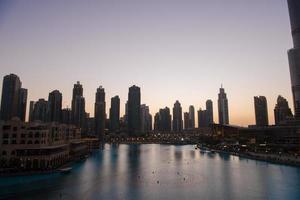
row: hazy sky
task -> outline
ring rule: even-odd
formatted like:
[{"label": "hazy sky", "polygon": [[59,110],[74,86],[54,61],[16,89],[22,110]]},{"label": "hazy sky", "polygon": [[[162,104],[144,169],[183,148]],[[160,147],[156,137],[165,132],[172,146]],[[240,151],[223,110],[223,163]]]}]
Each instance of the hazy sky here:
[{"label": "hazy sky", "polygon": [[222,82],[228,95],[229,103],[230,123],[240,125],[255,124],[253,95],[266,95],[268,102],[270,123],[274,122],[273,110],[277,96],[281,94],[288,99],[290,107],[292,107],[287,51],[292,45],[286,0],[89,0],[0,0],[0,77],[10,73],[19,75],[24,87],[29,90],[28,102],[40,98],[48,98],[48,94],[51,90],[58,89],[63,93],[63,106],[70,106],[73,85],[78,79],[83,85],[87,111],[93,115],[96,88],[102,85],[106,92],[107,112],[110,106],[110,98],[115,95],[119,95],[121,99],[121,113],[124,114],[124,104],[127,99],[128,87],[135,84],[141,87],[142,102],[150,106],[151,113],[155,114],[159,108],[167,106],[172,108],[175,100],[179,100],[183,107],[183,111],[187,111],[189,105],[194,105],[197,110],[205,107],[206,99],[212,99],[214,104],[214,120],[218,122],[217,109],[217,95]]}]

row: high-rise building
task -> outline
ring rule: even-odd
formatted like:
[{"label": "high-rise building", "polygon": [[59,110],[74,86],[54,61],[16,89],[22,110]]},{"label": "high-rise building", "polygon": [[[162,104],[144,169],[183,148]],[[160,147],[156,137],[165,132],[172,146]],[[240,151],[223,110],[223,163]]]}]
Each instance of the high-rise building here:
[{"label": "high-rise building", "polygon": [[48,119],[46,120],[49,122],[61,122],[62,116],[62,94],[57,90],[53,90],[55,91],[50,92],[48,98],[47,116]]},{"label": "high-rise building", "polygon": [[47,120],[47,112],[48,102],[44,99],[39,99],[38,101],[33,103],[33,107],[32,116],[30,117],[31,121],[37,121],[46,122]]},{"label": "high-rise building", "polygon": [[140,124],[141,116],[140,110],[141,102],[141,95],[140,88],[134,85],[133,86],[129,88],[127,107],[128,105],[128,133],[131,135],[136,135],[140,133],[141,127],[140,128],[141,122]]},{"label": "high-rise building", "polygon": [[207,114],[206,118],[207,120],[207,124],[208,126],[214,123],[213,116],[213,104],[212,99],[211,101],[210,99],[206,101],[206,114]]},{"label": "high-rise building", "polygon": [[166,132],[170,132],[171,130],[171,118],[170,109],[168,107],[164,107],[166,108],[160,109],[158,113],[156,113],[155,118],[154,129],[158,131]]},{"label": "high-rise building", "polygon": [[71,109],[67,108],[63,108],[65,109],[62,109],[62,123],[65,124],[72,124],[72,113]]},{"label": "high-rise building", "polygon": [[288,102],[285,98],[279,95],[277,99],[277,104],[275,106],[274,112],[275,120],[275,124],[278,125],[282,124],[283,123],[288,119],[293,117],[291,110],[289,107]]},{"label": "high-rise building", "polygon": [[220,91],[218,95],[218,108],[219,120],[219,124],[229,124],[229,120],[228,107],[228,101],[225,91],[223,87],[222,88],[221,86]]},{"label": "high-rise building", "polygon": [[106,108],[105,95],[105,91],[103,87],[101,85],[98,89],[97,87],[95,102],[95,134],[102,140],[104,137],[105,126],[106,120]]},{"label": "high-rise building", "polygon": [[255,116],[256,122],[256,126],[268,126],[269,122],[268,121],[268,116],[267,101],[266,97],[262,96],[255,96],[254,98]]},{"label": "high-rise building", "polygon": [[75,84],[74,83],[72,98],[72,109],[71,107],[72,115],[72,123],[78,127],[83,128],[85,119],[85,100],[83,96],[83,88],[79,81]]},{"label": "high-rise building", "polygon": [[23,121],[25,121],[26,115],[27,98],[28,93],[27,90],[28,89],[20,88],[19,93],[18,110],[18,117]]},{"label": "high-rise building", "polygon": [[112,97],[111,100],[110,117],[109,115],[110,121],[110,129],[111,131],[115,131],[119,130],[120,126],[120,100],[119,96],[114,96],[116,97]]},{"label": "high-rise building", "polygon": [[190,105],[189,108],[189,127],[190,129],[194,129],[195,127],[195,110],[193,105]]},{"label": "high-rise building", "polygon": [[290,19],[291,27],[291,31],[293,39],[293,48],[288,51],[289,64],[290,70],[291,81],[294,105],[295,116],[296,118],[300,118],[300,30],[300,1],[298,0],[288,0],[288,4]]},{"label": "high-rise building", "polygon": [[26,110],[27,96],[27,90],[22,88],[21,89],[22,84],[18,76],[14,74],[10,74],[3,77],[2,95],[1,102],[0,119],[6,121],[4,120],[9,120],[13,118],[14,117],[18,117],[22,120],[25,121]]},{"label": "high-rise building", "polygon": [[34,101],[30,101],[29,114],[29,122],[32,122],[33,120],[33,116],[34,106],[35,102]]},{"label": "high-rise building", "polygon": [[146,133],[152,130],[152,117],[149,111],[149,106],[147,106],[144,104],[142,104],[141,107],[141,112],[140,110],[141,116],[141,131],[142,133]]},{"label": "high-rise building", "polygon": [[178,100],[177,100],[174,105],[173,110],[173,131],[178,132],[182,131],[183,129],[182,111],[182,109],[181,105]]},{"label": "high-rise building", "polygon": [[209,126],[207,118],[208,117],[207,110],[202,110],[201,107],[198,111],[198,127],[200,128],[207,127]]},{"label": "high-rise building", "polygon": [[187,130],[189,129],[189,113],[188,112],[184,112],[184,129]]}]

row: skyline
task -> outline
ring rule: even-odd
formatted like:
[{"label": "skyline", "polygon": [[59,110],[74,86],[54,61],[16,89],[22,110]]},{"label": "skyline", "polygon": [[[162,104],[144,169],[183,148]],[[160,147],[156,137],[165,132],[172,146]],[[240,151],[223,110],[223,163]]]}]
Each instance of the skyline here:
[{"label": "skyline", "polygon": [[[218,0],[207,2],[181,1],[171,4],[170,1],[141,3],[123,4],[119,2],[117,6],[105,1],[98,3],[93,1],[84,6],[77,1],[61,9],[55,10],[62,5],[59,1],[43,3],[1,2],[2,11],[0,25],[1,41],[0,53],[1,77],[14,72],[21,78],[23,87],[28,88],[28,102],[48,97],[48,93],[57,88],[63,95],[63,107],[71,106],[72,86],[79,80],[83,85],[83,95],[86,100],[86,110],[94,117],[94,97],[97,89],[101,84],[106,90],[106,113],[109,114],[110,98],[116,95],[120,95],[121,115],[124,115],[124,108],[127,97],[128,87],[135,84],[141,87],[142,102],[150,106],[150,112],[153,116],[160,108],[171,107],[177,99],[181,103],[183,112],[188,111],[189,105],[194,105],[196,110],[205,108],[205,101],[212,98],[214,109],[214,121],[218,122],[217,107],[217,93],[222,82],[228,96],[230,123],[238,125],[255,124],[253,96],[263,95],[267,97],[270,124],[275,124],[273,111],[278,95],[286,97],[291,108],[292,103],[287,52],[292,46],[287,5],[283,0],[272,1],[272,5],[266,1],[240,2],[232,0],[225,4]],[[217,17],[205,11],[207,9],[217,11]],[[98,8],[109,10],[100,15]],[[124,12],[134,8],[140,8],[135,12]],[[106,25],[104,29],[98,28],[94,25]],[[158,17],[153,17],[152,11],[156,11]],[[83,14],[78,17],[75,12]],[[221,32],[216,31],[221,28]]]}]

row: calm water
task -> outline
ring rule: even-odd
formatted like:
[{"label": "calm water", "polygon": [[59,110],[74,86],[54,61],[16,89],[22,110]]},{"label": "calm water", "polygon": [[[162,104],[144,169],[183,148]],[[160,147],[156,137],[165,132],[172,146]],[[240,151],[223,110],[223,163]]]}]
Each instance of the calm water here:
[{"label": "calm water", "polygon": [[64,175],[59,173],[44,175],[28,176],[8,178],[0,178],[0,198],[25,199],[148,199],[252,199],[300,199],[300,168],[271,164],[264,162],[250,160],[222,154],[214,154],[208,153],[202,154],[191,145],[182,146],[162,145],[105,145],[103,150],[97,151],[87,160],[74,166],[72,172]]}]

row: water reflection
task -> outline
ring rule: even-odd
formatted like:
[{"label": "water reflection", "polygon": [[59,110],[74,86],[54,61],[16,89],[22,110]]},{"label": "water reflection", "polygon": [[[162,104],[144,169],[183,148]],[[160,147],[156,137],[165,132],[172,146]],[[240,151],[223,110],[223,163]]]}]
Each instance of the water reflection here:
[{"label": "water reflection", "polygon": [[29,199],[33,196],[38,199],[82,199],[300,199],[300,168],[270,164],[263,162],[250,160],[224,154],[201,153],[192,146],[155,145],[110,145],[106,144],[85,161],[74,165],[71,174],[63,175],[58,173],[54,174],[23,177],[0,178],[0,198],[23,199]]}]

